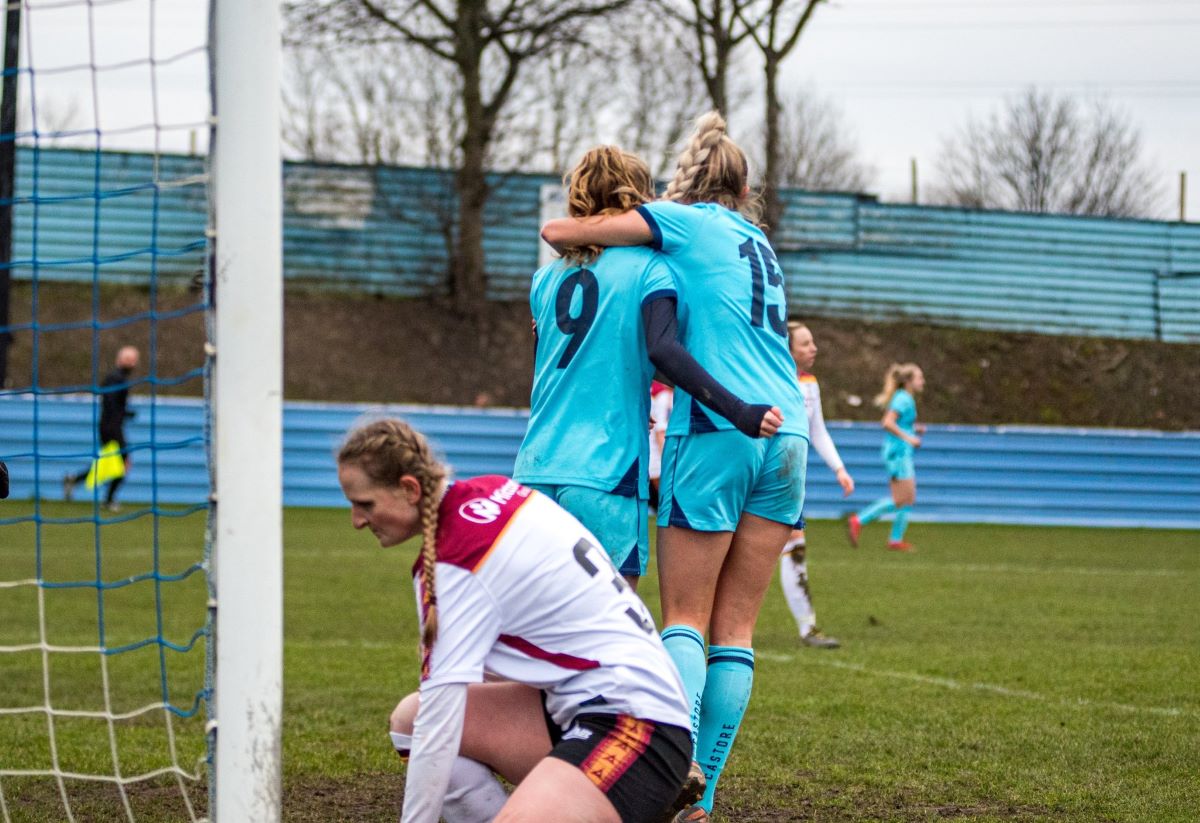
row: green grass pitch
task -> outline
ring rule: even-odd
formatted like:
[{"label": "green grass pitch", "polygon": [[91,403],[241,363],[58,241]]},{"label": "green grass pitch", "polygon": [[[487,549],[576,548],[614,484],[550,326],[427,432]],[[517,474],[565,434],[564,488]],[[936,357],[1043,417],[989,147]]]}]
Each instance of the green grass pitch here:
[{"label": "green grass pitch", "polygon": [[[838,651],[802,648],[776,582],[771,590],[756,635],[757,669],[752,702],[717,797],[716,821],[1186,821],[1200,818],[1200,538],[1198,532],[914,524],[909,534],[920,550],[911,556],[882,551],[886,526],[868,527],[860,550],[847,547],[837,522],[810,523],[810,574],[820,624],[844,643]],[[380,551],[369,534],[352,532],[344,511],[291,509],[285,513],[285,626],[284,819],[291,821],[394,821],[404,771],[386,736],[386,718],[394,703],[417,684],[415,608],[408,575],[416,545]],[[92,527],[43,528],[45,574],[95,576]],[[54,642],[96,642],[96,592],[86,590],[47,598],[47,631]],[[0,768],[33,768],[48,757],[45,719],[0,715]],[[150,526],[137,522],[102,528],[104,579],[147,570]],[[11,820],[64,820],[56,787],[45,779],[4,778],[0,790]],[[60,722],[58,752],[73,769],[111,769],[109,738],[102,722]],[[42,702],[44,686],[40,654],[0,654],[0,708]],[[55,706],[103,704],[95,657],[52,663],[50,689]],[[157,654],[110,657],[111,699],[124,706],[158,691]],[[37,640],[36,603],[32,587],[0,587],[0,647]],[[116,638],[139,636],[153,610],[150,589],[139,584],[108,597],[108,631]],[[195,516],[160,525],[161,565],[169,572],[199,558],[204,520]],[[203,621],[205,587],[197,577],[171,590],[165,633],[175,641]],[[0,582],[32,577],[33,527],[0,526]],[[119,729],[122,766],[151,767],[164,757],[160,720]],[[153,781],[130,792],[138,820],[186,820],[177,789]],[[114,790],[70,782],[78,819],[123,820]],[[202,649],[168,656],[172,698],[182,701],[202,673]],[[203,754],[202,720],[176,723],[180,761],[190,766]],[[52,504],[47,515],[84,514],[87,506]],[[651,574],[641,591],[657,615],[656,580]],[[29,504],[8,502],[2,514],[12,517]],[[202,810],[204,788],[191,791]]]}]

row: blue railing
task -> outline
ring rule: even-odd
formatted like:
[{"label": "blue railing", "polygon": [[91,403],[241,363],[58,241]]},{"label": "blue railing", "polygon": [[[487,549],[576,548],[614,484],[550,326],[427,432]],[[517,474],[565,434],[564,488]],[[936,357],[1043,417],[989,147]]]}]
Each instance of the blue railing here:
[{"label": "blue railing", "polygon": [[[1200,528],[1200,432],[1169,433],[1146,431],[1004,426],[931,425],[917,459],[919,498],[913,519],[947,522],[992,522],[1029,524]],[[284,503],[288,506],[343,506],[332,455],[346,429],[364,415],[384,413],[404,416],[429,435],[460,476],[510,472],[526,426],[528,411],[446,407],[287,403],[284,414]],[[93,447],[95,410],[91,397],[19,397],[0,398],[0,457],[10,465],[14,498],[59,498],[62,474],[84,468]],[[130,405],[142,413],[126,428],[134,466],[120,497],[128,502],[193,503],[207,498],[202,405],[197,400],[159,399],[151,416],[146,397],[133,396]],[[875,424],[831,422],[830,430],[859,488],[847,501],[816,454],[811,456],[806,513],[813,518],[835,517],[887,492],[879,455],[881,431]],[[34,419],[37,423],[37,461],[34,456]]]}]

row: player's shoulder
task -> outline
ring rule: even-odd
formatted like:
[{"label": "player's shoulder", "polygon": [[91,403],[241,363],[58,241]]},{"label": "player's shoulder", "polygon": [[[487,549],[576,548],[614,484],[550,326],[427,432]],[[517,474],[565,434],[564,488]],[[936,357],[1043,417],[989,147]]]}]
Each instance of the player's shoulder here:
[{"label": "player's shoulder", "polygon": [[818,383],[817,377],[809,372],[799,371],[797,374],[798,381],[803,385],[807,385],[816,386]]},{"label": "player's shoulder", "polygon": [[613,278],[622,278],[631,281],[660,263],[660,256],[648,246],[607,247],[596,260],[587,267],[606,280]]},{"label": "player's shoulder", "polygon": [[542,266],[535,271],[532,278],[532,282],[535,286],[548,280],[557,278],[569,272],[571,269],[576,268],[572,263],[564,258],[558,258]]},{"label": "player's shoulder", "polygon": [[479,568],[509,523],[533,492],[507,476],[487,475],[458,481],[449,486],[439,507],[436,539],[438,561],[473,571]]}]

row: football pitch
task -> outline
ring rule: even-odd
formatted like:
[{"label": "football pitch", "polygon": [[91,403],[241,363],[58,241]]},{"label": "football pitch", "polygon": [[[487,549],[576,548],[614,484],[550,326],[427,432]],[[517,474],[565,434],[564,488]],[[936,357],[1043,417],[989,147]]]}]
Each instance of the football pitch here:
[{"label": "football pitch", "polygon": [[[810,577],[821,627],[844,644],[835,651],[802,648],[776,582],[758,622],[754,695],[717,797],[715,821],[1188,821],[1200,816],[1200,538],[1197,532],[913,524],[909,535],[920,551],[910,556],[883,551],[886,525],[868,526],[860,549],[849,548],[836,521],[810,522]],[[385,733],[388,712],[417,682],[415,609],[409,573],[417,544],[381,551],[370,534],[353,532],[345,511],[292,509],[285,513],[285,623],[284,820],[293,821],[394,821],[404,773]],[[44,527],[46,573],[96,574],[91,527]],[[97,605],[95,591],[48,599],[48,634],[58,642],[96,642]],[[61,820],[63,810],[52,781],[7,777],[0,785],[12,820]],[[0,717],[0,768],[33,768],[46,757],[45,721]],[[104,577],[134,574],[144,565],[149,526],[144,520],[104,528]],[[24,654],[0,654],[0,708],[40,702],[43,684],[40,660]],[[83,721],[60,724],[58,748],[81,768],[111,769],[109,737]],[[159,539],[163,569],[181,568],[200,556],[202,516],[162,521]],[[30,641],[33,599],[29,588],[0,589],[0,646]],[[0,526],[0,580],[24,579],[32,565],[33,527]],[[170,599],[164,630],[174,640],[203,618],[206,590],[199,579],[185,581]],[[95,703],[98,679],[83,663],[53,669],[54,705]],[[77,818],[124,820],[109,791],[71,784]],[[134,662],[115,663],[111,689],[119,703],[125,690],[160,686],[151,661]],[[138,821],[186,819],[162,788],[133,790]],[[112,595],[107,630],[118,634],[153,610],[147,597]],[[123,763],[154,762],[161,744],[137,725],[120,740]],[[190,767],[204,751],[199,722],[178,722],[180,761]],[[202,643],[171,667],[185,687],[200,675]],[[47,504],[44,513],[82,515],[85,505]],[[654,571],[640,589],[657,616]],[[4,516],[19,515],[29,504],[9,502]],[[191,792],[202,810],[204,790]]]}]

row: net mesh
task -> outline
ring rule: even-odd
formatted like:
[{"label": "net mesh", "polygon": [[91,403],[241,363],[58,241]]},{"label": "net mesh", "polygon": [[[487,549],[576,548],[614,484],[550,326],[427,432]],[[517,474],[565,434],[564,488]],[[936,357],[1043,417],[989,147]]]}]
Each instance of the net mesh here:
[{"label": "net mesh", "polygon": [[7,30],[20,20],[20,61],[4,75],[15,95],[17,120],[0,138],[15,149],[14,192],[0,202],[0,219],[12,218],[12,250],[0,249],[12,336],[0,398],[0,459],[9,464],[13,495],[0,508],[0,820],[202,820],[206,817],[211,749],[206,727],[212,685],[209,556],[210,493],[206,277],[208,185],[204,157],[208,125],[207,3],[142,0],[24,0],[6,6]]}]

